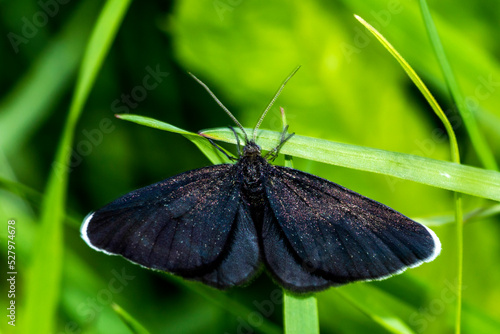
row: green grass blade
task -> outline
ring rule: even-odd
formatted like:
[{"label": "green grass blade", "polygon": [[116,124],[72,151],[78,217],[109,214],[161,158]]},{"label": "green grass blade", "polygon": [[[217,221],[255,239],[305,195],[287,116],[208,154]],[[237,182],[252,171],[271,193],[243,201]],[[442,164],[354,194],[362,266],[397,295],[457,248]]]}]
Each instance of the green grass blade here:
[{"label": "green grass blade", "polygon": [[[303,136],[295,135],[283,147],[280,153],[316,161],[356,169],[383,174],[432,186],[499,201],[500,197],[500,172],[489,170],[413,155],[336,142]],[[264,130],[259,130],[258,143],[263,149],[270,150],[279,143],[280,133]],[[217,129],[203,130],[203,134],[215,139],[235,144],[234,136],[230,130],[225,128],[215,128]]]},{"label": "green grass blade", "polygon": [[32,267],[27,280],[26,297],[26,316],[24,323],[26,333],[53,333],[55,328],[55,315],[58,303],[61,276],[63,247],[62,224],[65,213],[66,190],[68,179],[67,167],[69,164],[70,152],[68,148],[72,147],[75,127],[78,119],[83,109],[84,103],[93,85],[95,78],[110,47],[119,26],[129,5],[130,1],[111,0],[106,3],[100,15],[92,34],[83,59],[69,113],[58,149],[54,165],[49,177],[41,212],[41,222],[34,242],[37,252],[33,254]]},{"label": "green grass blade", "polygon": [[284,292],[284,328],[286,334],[319,334],[319,324],[316,295],[302,296],[298,296],[285,291]]},{"label": "green grass blade", "polygon": [[120,114],[116,116],[117,118],[133,122],[134,123],[150,127],[161,130],[180,134],[195,144],[210,161],[214,164],[228,163],[229,159],[220,152],[214,148],[214,146],[205,138],[197,134],[181,129],[170,124],[147,117],[142,116],[138,115],[126,114]]},{"label": "green grass blade", "polygon": [[462,305],[463,267],[463,222],[462,199],[462,195],[458,193],[454,193],[455,205],[456,234],[457,242],[457,289],[455,293],[457,294],[456,306],[455,323],[455,334],[461,334]]},{"label": "green grass blade", "polygon": [[481,162],[485,168],[490,169],[498,170],[498,166],[493,153],[489,147],[482,133],[479,129],[477,122],[474,115],[467,106],[464,99],[447,58],[437,30],[433,21],[427,4],[425,0],[419,0],[421,10],[425,25],[435,53],[444,76],[448,88],[461,116],[471,140],[471,142]]},{"label": "green grass blade", "polygon": [[134,318],[127,312],[117,304],[113,302],[112,307],[113,309],[116,313],[123,321],[132,332],[132,333],[137,334],[149,334],[149,331]]},{"label": "green grass blade", "polygon": [[[447,58],[436,28],[425,0],[419,0],[420,6],[425,25],[435,53],[444,76],[448,88],[463,120],[477,154],[482,163],[486,168],[491,169],[498,170],[498,166],[493,154],[478,127],[475,117],[466,105],[450,65]],[[461,330],[463,267],[463,226],[462,199],[460,194],[455,193],[455,197],[457,230],[457,269],[458,273],[457,294],[455,325],[455,333],[459,334]]]}]

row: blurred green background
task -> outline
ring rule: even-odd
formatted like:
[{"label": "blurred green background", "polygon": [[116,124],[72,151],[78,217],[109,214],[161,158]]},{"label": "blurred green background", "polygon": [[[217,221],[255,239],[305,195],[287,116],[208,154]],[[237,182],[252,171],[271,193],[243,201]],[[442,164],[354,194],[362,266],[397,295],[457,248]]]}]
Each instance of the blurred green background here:
[{"label": "blurred green background", "polygon": [[[187,0],[170,2],[136,1],[130,6],[96,81],[77,126],[71,157],[65,221],[63,265],[55,333],[131,333],[111,306],[116,302],[152,333],[279,333],[282,329],[282,303],[272,297],[277,287],[264,273],[249,286],[222,293],[168,275],[150,271],[118,258],[94,251],[80,239],[79,226],[86,214],[127,192],[210,162],[184,137],[115,119],[114,114],[128,112],[155,118],[190,131],[232,125],[230,119],[186,72],[194,73],[209,86],[245,127],[253,127],[262,111],[282,81],[297,65],[302,65],[264,121],[262,128],[279,131],[281,127],[279,105],[285,108],[290,131],[303,135],[450,161],[448,139],[434,136],[443,126],[396,61],[352,16],[358,14],[377,28],[395,46],[423,78],[451,120],[458,137],[463,163],[482,167],[446,89],[443,78],[428,39],[417,2],[399,0],[271,1],[229,0],[201,1]],[[53,163],[74,89],[77,71],[90,33],[103,6],[98,0],[68,1],[0,1],[1,30],[0,123],[0,210],[2,222],[0,260],[7,264],[7,220],[16,219],[17,320],[20,325],[24,317],[25,286],[33,255],[38,252],[33,243],[39,223],[41,201]],[[454,319],[456,276],[455,225],[438,221],[433,218],[453,214],[453,194],[449,191],[374,174],[297,159],[293,160],[295,168],[319,175],[384,203],[409,216],[431,222],[443,245],[442,255],[432,262],[385,281],[353,284],[317,294],[321,333],[386,333],[383,322],[399,324],[401,333],[452,333]],[[500,5],[497,0],[465,1],[429,1],[433,17],[462,91],[498,161],[500,154],[500,94],[499,39]],[[463,333],[500,333],[500,217],[494,215],[465,224],[464,256]],[[491,202],[465,196],[464,212],[489,207]],[[2,284],[0,304],[5,315],[8,302],[6,285]],[[1,332],[16,333],[2,313]]]}]

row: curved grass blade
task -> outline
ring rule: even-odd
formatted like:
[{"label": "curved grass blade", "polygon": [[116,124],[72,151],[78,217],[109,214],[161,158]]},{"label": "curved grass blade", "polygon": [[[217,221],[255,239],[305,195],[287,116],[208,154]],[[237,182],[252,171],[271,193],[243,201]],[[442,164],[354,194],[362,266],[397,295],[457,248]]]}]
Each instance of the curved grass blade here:
[{"label": "curved grass blade", "polygon": [[131,1],[110,0],[105,5],[94,28],[83,59],[69,113],[58,149],[55,161],[49,177],[41,212],[41,222],[32,248],[38,250],[33,254],[32,263],[32,268],[27,279],[26,296],[27,295],[23,333],[53,333],[55,328],[55,315],[59,299],[62,266],[63,246],[62,224],[65,213],[66,190],[68,181],[68,171],[70,152],[68,148],[72,147],[76,124],[83,109],[84,103],[93,85],[95,78],[110,47],[117,30]]},{"label": "curved grass blade", "polygon": [[141,324],[127,312],[117,304],[116,303],[112,303],[112,308],[115,312],[118,315],[131,331],[132,333],[137,334],[149,334],[150,332]]},{"label": "curved grass blade", "polygon": [[[420,90],[444,125],[450,139],[450,145],[452,160],[459,165],[460,158],[457,140],[452,127],[446,116],[436,101],[423,82],[412,68],[390,43],[375,29],[360,17],[355,15],[356,19],[362,23],[382,44],[396,59],[407,73],[415,84]],[[457,239],[457,277],[458,281],[457,286],[457,299],[455,333],[460,333],[461,314],[462,294],[463,259],[463,215],[461,194],[454,192],[455,206],[456,235]],[[457,85],[456,89],[459,90]]]},{"label": "curved grass blade", "polygon": [[453,162],[459,163],[459,152],[455,134],[452,127],[445,114],[442,110],[439,105],[423,82],[413,69],[399,53],[379,32],[363,19],[356,15],[354,15],[357,20],[364,25],[395,58],[400,64],[407,74],[424,96],[436,114],[443,123],[450,138],[450,144],[452,148],[451,154]]},{"label": "curved grass blade", "polygon": [[[432,186],[494,200],[500,201],[500,172],[489,170],[408,154],[336,142],[303,136],[295,135],[283,147],[280,152],[297,157],[340,166],[383,174]],[[280,133],[266,130],[259,130],[258,143],[263,149],[270,150],[279,142]],[[234,134],[228,129],[220,128],[201,131],[201,133],[214,139],[231,143],[235,143]]]},{"label": "curved grass blade", "polygon": [[[180,134],[195,144],[207,157],[210,161],[214,164],[228,163],[229,161],[226,156],[225,156],[217,150],[211,145],[207,139],[197,134],[181,129],[170,124],[147,117],[138,115],[126,114],[119,114],[114,116],[118,117],[117,118],[133,122],[134,123],[142,125],[161,130]],[[233,136],[234,139],[234,133]]]}]

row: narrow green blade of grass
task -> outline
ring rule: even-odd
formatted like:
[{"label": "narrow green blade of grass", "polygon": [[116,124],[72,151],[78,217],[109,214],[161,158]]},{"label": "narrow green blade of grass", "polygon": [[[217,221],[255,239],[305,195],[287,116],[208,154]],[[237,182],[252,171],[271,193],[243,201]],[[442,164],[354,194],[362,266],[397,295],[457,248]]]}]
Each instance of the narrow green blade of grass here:
[{"label": "narrow green blade of grass", "polygon": [[[436,114],[442,121],[447,131],[450,141],[451,154],[453,162],[460,164],[460,158],[457,140],[453,129],[446,116],[436,101],[423,82],[412,68],[390,43],[375,29],[359,16],[355,16],[357,20],[361,22],[381,43],[397,60],[430,104]],[[455,333],[460,334],[461,315],[462,293],[463,259],[463,221],[462,198],[460,193],[454,192],[455,208],[456,233],[457,241],[457,277],[458,281],[457,286],[457,303],[456,312]],[[431,16],[427,16],[426,27],[429,29],[429,23],[433,28],[433,23],[429,21]],[[447,67],[442,70],[449,70],[451,75],[451,69],[446,62]],[[459,92],[455,81],[455,93]],[[435,29],[431,34],[438,35]],[[482,150],[489,149],[486,147],[481,147]],[[458,99],[461,96],[453,96]]]},{"label": "narrow green blade of grass", "polygon": [[[463,120],[477,154],[482,163],[486,168],[490,169],[499,170],[493,153],[488,146],[485,139],[479,129],[475,117],[466,105],[446,55],[430,13],[429,9],[425,0],[420,0],[419,3],[426,28],[437,58],[446,81],[448,88]],[[457,296],[455,326],[455,333],[459,334],[461,330],[462,298],[463,268],[463,227],[461,207],[461,195],[455,194],[456,205],[457,229],[457,268],[458,273]]]},{"label": "narrow green blade of grass", "polygon": [[[281,148],[281,153],[289,155],[335,165],[388,175],[433,186],[500,201],[500,172],[488,170],[412,155],[353,145],[297,135],[295,135]],[[204,153],[208,150],[213,156],[207,155],[213,163],[217,163],[216,159],[222,155],[214,151],[212,145],[204,138],[194,133],[177,128],[167,123],[136,115],[119,115],[120,118],[158,129],[182,134],[195,143]],[[202,134],[213,139],[235,144],[236,140],[232,131],[227,128],[216,128],[202,131]],[[280,133],[266,130],[259,130],[258,143],[264,149],[269,150],[273,148],[279,143]],[[250,134],[253,129],[246,129]]]},{"label": "narrow green blade of grass", "polygon": [[421,10],[425,25],[435,53],[442,71],[448,88],[461,116],[471,140],[471,142],[481,162],[485,168],[490,169],[498,170],[498,166],[493,153],[487,143],[478,125],[474,115],[469,109],[461,92],[445,53],[444,49],[439,37],[437,30],[433,21],[427,4],[425,0],[419,0]]},{"label": "narrow green blade of grass", "polygon": [[132,333],[137,334],[149,334],[149,331],[141,324],[127,312],[117,304],[113,302],[112,307],[113,309],[116,313],[123,321],[132,332]]},{"label": "narrow green blade of grass", "polygon": [[34,242],[37,252],[33,254],[31,270],[27,278],[26,289],[26,306],[23,332],[30,333],[53,333],[55,329],[55,318],[59,297],[62,265],[63,249],[62,223],[65,215],[65,205],[68,176],[67,168],[71,152],[68,148],[72,147],[74,132],[77,121],[81,113],[86,99],[92,87],[99,69],[110,47],[119,26],[131,1],[110,0],[105,5],[100,15],[92,34],[83,59],[69,113],[58,149],[55,161],[49,177],[41,212],[41,222]]},{"label": "narrow green blade of grass", "polygon": [[42,120],[48,116],[51,108],[68,88],[70,80],[76,71],[91,29],[89,17],[93,17],[96,11],[98,2],[94,0],[82,2],[68,22],[62,27],[61,31],[40,55],[35,62],[4,99],[0,105],[0,147],[6,154],[15,153],[37,126],[43,124]]},{"label": "narrow green blade of grass", "polygon": [[302,296],[298,296],[285,291],[284,292],[284,328],[286,334],[319,334],[319,324],[316,295]]},{"label": "narrow green blade of grass", "polygon": [[459,151],[455,135],[452,127],[445,114],[442,110],[439,105],[423,82],[413,69],[392,45],[379,32],[363,19],[355,14],[355,18],[369,30],[400,64],[410,78],[421,92],[443,124],[450,138],[450,144],[452,148],[451,152],[453,161],[459,164]]},{"label": "narrow green blade of grass", "polygon": [[[432,186],[499,201],[500,197],[500,172],[489,170],[413,155],[336,142],[303,136],[295,135],[283,147],[280,152],[297,157],[335,165],[383,174]],[[264,150],[269,150],[275,147],[279,141],[280,136],[278,132],[259,130],[258,143]],[[203,134],[214,139],[231,143],[235,143],[234,134],[228,129],[222,128],[201,131]]]},{"label": "narrow green blade of grass", "polygon": [[138,115],[126,114],[120,114],[116,116],[117,118],[133,122],[134,123],[150,127],[161,130],[180,134],[195,144],[210,161],[214,164],[218,164],[230,162],[227,157],[217,150],[214,147],[207,139],[197,134],[181,129],[170,124],[147,117],[142,116]]}]

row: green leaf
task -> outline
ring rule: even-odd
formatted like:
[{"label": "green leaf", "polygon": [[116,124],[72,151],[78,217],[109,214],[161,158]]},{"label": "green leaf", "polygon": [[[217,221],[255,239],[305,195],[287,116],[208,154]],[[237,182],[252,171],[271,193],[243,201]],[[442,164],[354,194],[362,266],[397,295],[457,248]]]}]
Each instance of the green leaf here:
[{"label": "green leaf", "polygon": [[[320,162],[356,169],[383,174],[432,186],[499,201],[500,197],[500,172],[489,170],[408,154],[336,142],[303,136],[295,135],[281,148],[281,153]],[[257,141],[263,149],[270,150],[279,143],[280,133],[266,130],[259,130]],[[231,130],[223,128],[217,128],[203,131],[200,133],[214,139],[232,143],[236,142]]]},{"label": "green leaf", "polygon": [[59,145],[56,158],[48,180],[41,212],[41,222],[34,242],[36,251],[33,255],[31,270],[27,279],[26,304],[26,316],[24,323],[26,333],[53,333],[55,328],[55,316],[59,299],[63,250],[63,244],[62,225],[65,214],[66,191],[68,180],[68,168],[75,127],[83,108],[84,104],[93,85],[95,78],[110,47],[119,26],[131,1],[110,0],[105,5],[94,28],[83,59],[69,113]]}]

